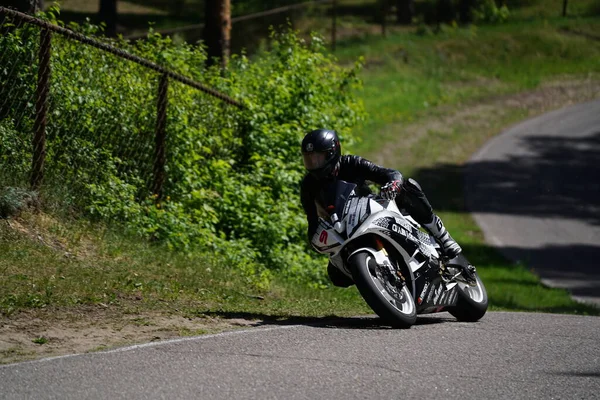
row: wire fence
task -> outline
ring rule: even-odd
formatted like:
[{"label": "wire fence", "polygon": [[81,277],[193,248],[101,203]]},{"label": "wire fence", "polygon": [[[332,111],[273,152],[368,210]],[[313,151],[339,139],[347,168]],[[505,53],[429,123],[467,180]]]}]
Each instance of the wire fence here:
[{"label": "wire fence", "polygon": [[[316,0],[314,1],[306,1],[240,16],[235,16],[231,18],[232,29],[231,34],[231,44],[233,51],[238,52],[243,50],[251,52],[262,43],[260,38],[265,38],[269,36],[270,27],[289,24],[294,28],[303,31],[313,31],[318,32],[330,38],[332,48],[335,48],[336,36],[337,15],[336,10],[337,0]],[[200,23],[168,29],[156,30],[163,36],[179,36],[188,42],[192,42],[203,39],[204,23]],[[126,35],[125,38],[129,40],[138,40],[147,38],[147,31],[142,33]]]},{"label": "wire fence", "polygon": [[[141,57],[131,54],[111,45],[22,13],[0,6],[0,187],[29,187],[50,200],[60,197],[61,204],[76,204],[83,191],[89,191],[108,174],[127,178],[128,185],[136,181],[136,191],[161,195],[167,181],[177,179],[174,166],[168,167],[172,154],[169,149],[182,148],[218,158],[220,152],[205,148],[214,142],[223,147],[229,136],[222,132],[234,124],[243,105],[229,96]],[[202,144],[183,146],[173,142],[182,138],[188,125],[205,139]]]},{"label": "wire fence", "polygon": [[[39,194],[46,204],[81,206],[80,199],[90,199],[90,191],[100,196],[107,187],[113,187],[116,192],[133,193],[139,199],[152,194],[162,196],[166,189],[178,187],[178,179],[187,179],[180,164],[181,152],[187,152],[198,164],[209,160],[230,160],[235,150],[240,151],[241,114],[242,103],[204,84],[174,72],[150,60],[115,46],[119,41],[101,41],[93,38],[94,31],[80,33],[4,7],[0,7],[0,192],[3,187],[29,188]],[[257,43],[255,28],[268,29],[269,23],[254,23],[242,30],[241,24],[279,17],[290,12],[319,17],[301,19],[316,25],[326,25],[335,38],[336,22],[336,0],[319,0],[234,18],[236,34]],[[303,31],[315,30],[304,25]],[[125,48],[136,49],[136,43]]]},{"label": "wire fence", "polygon": [[[317,32],[330,42],[331,50],[335,51],[339,39],[375,34],[381,34],[385,36],[391,19],[395,21],[395,16],[393,8],[394,2],[390,0],[382,0],[374,2],[350,2],[342,0],[314,0],[300,2],[244,15],[235,16],[231,17],[231,50],[236,53],[243,51],[250,53],[263,44],[264,40],[269,37],[271,27],[277,27],[289,24],[292,28],[301,32]],[[189,42],[194,42],[203,39],[204,24],[200,23],[168,29],[158,29],[157,32],[165,36],[178,36]],[[146,31],[133,34],[129,34],[124,37],[130,40],[143,40],[148,36]]]}]

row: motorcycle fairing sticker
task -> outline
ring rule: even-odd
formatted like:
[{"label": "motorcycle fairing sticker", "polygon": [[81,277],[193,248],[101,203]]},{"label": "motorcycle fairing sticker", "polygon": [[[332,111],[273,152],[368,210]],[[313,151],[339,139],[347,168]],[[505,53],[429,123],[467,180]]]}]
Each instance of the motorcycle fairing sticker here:
[{"label": "motorcycle fairing sticker", "polygon": [[387,230],[382,232],[390,236],[397,242],[402,245],[409,254],[413,254],[415,250],[420,249],[420,244],[413,235],[412,239],[408,237],[408,232],[404,231],[401,231],[402,228],[395,224],[394,218],[388,217],[384,217],[371,222],[375,225]]},{"label": "motorcycle fairing sticker", "polygon": [[[419,297],[422,303],[428,306],[447,305],[454,305],[456,302],[458,293],[455,287],[447,291],[442,283],[439,283],[435,285],[426,285]],[[428,293],[425,295],[426,290],[429,289]]]},{"label": "motorcycle fairing sticker", "polygon": [[403,219],[396,217],[395,219],[395,223],[405,229],[409,233],[412,240],[421,241],[428,241],[429,239],[428,235],[418,229],[413,225],[407,221]]},{"label": "motorcycle fairing sticker", "polygon": [[395,223],[391,225],[391,230],[404,236],[418,245],[420,251],[427,257],[431,257],[432,253],[428,247],[423,244],[429,241],[429,236],[425,233],[421,231],[407,221],[400,218],[395,218]]},{"label": "motorcycle fairing sticker", "polygon": [[347,209],[348,214],[347,225],[347,232],[351,235],[354,231],[357,225],[363,222],[370,215],[369,202],[368,204],[369,198],[356,198],[352,198]]},{"label": "motorcycle fairing sticker", "polygon": [[421,305],[422,304],[430,284],[428,281],[425,281],[424,285],[417,299],[417,305]]},{"label": "motorcycle fairing sticker", "polygon": [[359,223],[363,223],[370,214],[369,199],[364,197],[360,198],[357,207],[359,210],[360,214],[359,219]]},{"label": "motorcycle fairing sticker", "polygon": [[347,220],[347,230],[346,230],[349,235],[352,234],[357,224],[356,207],[357,202],[358,198],[352,198],[350,202],[347,203],[347,211],[348,215]]},{"label": "motorcycle fairing sticker", "polygon": [[343,216],[348,215],[351,205],[354,202],[355,198],[351,198],[350,201],[347,201],[344,207],[343,214],[342,214]]},{"label": "motorcycle fairing sticker", "polygon": [[378,226],[382,228],[389,229],[390,224],[389,217],[384,217],[373,221],[372,224]]}]

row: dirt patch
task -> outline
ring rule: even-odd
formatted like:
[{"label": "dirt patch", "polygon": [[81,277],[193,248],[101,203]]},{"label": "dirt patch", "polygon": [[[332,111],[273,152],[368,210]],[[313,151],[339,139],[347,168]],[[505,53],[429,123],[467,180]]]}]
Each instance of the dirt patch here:
[{"label": "dirt patch", "polygon": [[260,325],[263,321],[253,321],[239,318],[235,319],[226,319],[207,317],[186,317],[178,315],[166,315],[158,313],[137,313],[127,314],[101,306],[90,306],[74,309],[46,309],[23,312],[9,318],[0,319],[0,363],[11,363],[20,361],[101,350],[133,344],[172,339],[178,337],[215,333]]},{"label": "dirt patch", "polygon": [[[0,319],[0,363],[9,363],[32,359],[93,351],[132,344],[171,339],[177,337],[219,332],[261,325],[264,321],[256,320],[197,317],[188,318],[180,315],[167,315],[163,313],[128,313],[108,306],[99,305],[70,309],[41,309],[24,312]],[[533,91],[493,99],[457,109],[440,109],[439,116],[415,124],[388,127],[403,132],[403,138],[395,143],[389,143],[378,155],[374,161],[382,162],[388,157],[393,158],[397,150],[408,145],[406,140],[417,140],[430,130],[446,131],[458,125],[472,129],[490,129],[490,121],[500,121],[502,116],[521,109],[524,115],[530,117],[555,109],[600,97],[600,82],[591,80],[548,83]]]}]

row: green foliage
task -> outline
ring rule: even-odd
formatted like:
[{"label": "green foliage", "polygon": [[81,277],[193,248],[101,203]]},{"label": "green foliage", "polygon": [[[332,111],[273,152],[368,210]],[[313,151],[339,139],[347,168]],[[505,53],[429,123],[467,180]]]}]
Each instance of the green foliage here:
[{"label": "green foliage", "polygon": [[48,341],[47,337],[41,336],[37,338],[32,340],[32,342],[41,345],[46,344]]},{"label": "green foliage", "polygon": [[[214,252],[259,288],[267,288],[273,269],[290,276],[301,271],[302,280],[324,284],[323,261],[304,254],[310,251],[305,242],[306,222],[299,202],[299,183],[304,173],[297,148],[305,131],[321,126],[336,128],[347,146],[353,144],[350,130],[363,116],[362,106],[353,96],[354,89],[360,85],[357,75],[360,66],[342,69],[326,51],[322,39],[315,36],[306,44],[292,29],[282,33],[272,32],[272,46],[251,59],[243,55],[232,57],[227,71],[205,67],[206,53],[202,46],[174,42],[151,32],[147,40],[130,43],[120,40],[112,42],[125,50],[165,66],[244,102],[245,110],[239,110],[184,84],[169,80],[166,132],[166,181],[161,199],[151,193],[154,162],[154,136],[159,75],[155,72],[88,46],[54,35],[50,103],[47,134],[46,185],[43,189],[46,206],[102,220],[123,223],[132,231],[154,241],[163,242],[173,249],[187,251],[197,247]],[[7,125],[0,125],[0,137],[20,152],[1,152],[4,162],[22,169],[29,158],[23,142],[18,141],[27,130],[14,128],[26,103],[18,99],[8,111]],[[23,32],[19,29],[0,38],[0,48],[34,55],[38,44],[32,40],[16,40]],[[38,66],[26,57],[20,57],[10,67],[22,73],[24,85],[31,85]],[[98,31],[96,26],[71,24],[70,28],[89,35]],[[55,22],[57,9],[51,9],[44,17]]]},{"label": "green foliage", "polygon": [[5,184],[23,184],[27,179],[31,165],[32,152],[30,143],[28,143],[31,139],[26,135],[16,129],[12,120],[0,120],[0,177]]},{"label": "green foliage", "polygon": [[473,17],[475,23],[492,23],[492,24],[504,22],[508,20],[510,13],[508,7],[504,4],[498,7],[495,0],[480,0],[478,5],[473,9]]},{"label": "green foliage", "polygon": [[[441,23],[452,24],[462,18],[461,11],[464,12],[466,7],[470,10],[470,16],[466,17],[472,22],[480,24],[491,24],[500,23],[506,21],[510,15],[509,8],[505,1],[499,0],[424,0],[416,4],[416,19],[418,23],[433,24],[439,25]],[[424,27],[419,27],[422,32]]]}]

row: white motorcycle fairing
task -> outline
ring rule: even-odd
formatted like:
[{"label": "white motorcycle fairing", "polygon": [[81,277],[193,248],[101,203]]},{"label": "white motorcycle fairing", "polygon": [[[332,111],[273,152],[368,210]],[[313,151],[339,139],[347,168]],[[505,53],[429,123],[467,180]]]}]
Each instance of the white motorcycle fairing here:
[{"label": "white motorcycle fairing", "polygon": [[[353,191],[347,196],[340,219],[336,213],[332,215],[331,223],[321,219],[318,228],[311,241],[312,246],[320,253],[329,254],[331,264],[351,279],[352,275],[346,262],[351,256],[360,252],[367,252],[371,254],[378,265],[388,265],[396,269],[407,266],[406,283],[415,298],[420,313],[440,311],[443,306],[451,306],[456,302],[457,296],[453,290],[456,282],[425,282],[437,278],[440,262],[439,246],[430,235],[420,230],[420,225],[409,216],[402,213],[394,201],[389,201],[375,196],[357,197]],[[402,258],[396,260],[388,253],[393,250]],[[418,279],[423,275],[428,275],[428,279]],[[373,246],[373,239],[379,244]]]}]

